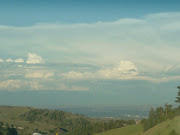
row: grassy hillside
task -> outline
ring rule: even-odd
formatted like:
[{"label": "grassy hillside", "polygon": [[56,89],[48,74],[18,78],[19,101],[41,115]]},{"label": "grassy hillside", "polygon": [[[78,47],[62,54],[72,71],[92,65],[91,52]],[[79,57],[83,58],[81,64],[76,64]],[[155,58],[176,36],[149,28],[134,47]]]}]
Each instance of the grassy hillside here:
[{"label": "grassy hillside", "polygon": [[177,117],[173,120],[169,120],[161,123],[152,128],[141,135],[169,135],[169,133],[173,130],[174,130],[178,133],[180,134],[180,117]]},{"label": "grassy hillside", "polygon": [[110,130],[102,133],[94,134],[97,135],[139,135],[143,133],[143,129],[141,124],[137,124],[139,125],[132,125],[121,128]]},{"label": "grassy hillside", "polygon": [[[56,133],[57,132],[64,135],[91,135],[96,133],[100,133],[100,132],[122,127],[125,125],[131,125],[135,123],[135,121],[133,120],[107,120],[109,121],[100,120],[93,118],[86,117],[81,115],[77,115],[75,114],[62,111],[44,109],[40,109],[27,107],[18,107],[4,106],[0,106],[0,122],[4,122],[3,126],[7,125],[6,123],[7,123],[11,126],[12,123],[17,129],[20,135],[28,135],[32,134],[35,130],[39,131],[42,133],[50,134],[52,135]],[[5,127],[7,128],[3,127],[4,129],[8,129],[7,126]],[[19,129],[16,127],[20,127],[22,129]]]},{"label": "grassy hillside", "polygon": [[141,124],[128,126],[121,128],[110,130],[102,133],[94,134],[97,135],[168,135],[174,130],[180,135],[180,117],[176,117],[176,118],[172,120],[168,120],[159,124],[147,131],[143,133],[143,128]]},{"label": "grassy hillside", "polygon": [[8,123],[9,125],[14,124],[15,126],[19,126],[25,128],[17,131],[21,134],[19,135],[27,135],[32,134],[32,132],[36,129],[43,132],[51,134],[56,128],[64,128],[70,130],[73,128],[77,128],[79,126],[83,125],[83,123],[92,123],[96,122],[96,120],[83,116],[61,111],[53,111],[45,109],[38,109],[27,107],[18,107],[4,106],[0,106],[0,122],[1,120],[4,124]]}]

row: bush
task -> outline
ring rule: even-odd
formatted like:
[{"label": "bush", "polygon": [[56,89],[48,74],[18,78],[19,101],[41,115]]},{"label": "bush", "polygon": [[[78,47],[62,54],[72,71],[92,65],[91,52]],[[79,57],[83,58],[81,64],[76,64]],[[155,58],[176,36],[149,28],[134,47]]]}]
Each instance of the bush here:
[{"label": "bush", "polygon": [[168,134],[171,135],[180,135],[174,130],[173,130]]}]

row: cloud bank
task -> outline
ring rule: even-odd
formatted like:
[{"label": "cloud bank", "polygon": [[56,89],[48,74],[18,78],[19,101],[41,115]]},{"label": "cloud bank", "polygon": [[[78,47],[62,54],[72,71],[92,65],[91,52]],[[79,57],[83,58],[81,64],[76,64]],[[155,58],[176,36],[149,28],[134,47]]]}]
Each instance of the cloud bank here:
[{"label": "cloud bank", "polygon": [[[20,83],[17,80],[29,82],[41,82],[40,85],[34,85],[37,90],[38,87],[45,90],[45,85],[49,89],[53,88],[66,89],[86,89],[86,87],[72,84],[78,80],[130,80],[143,80],[153,82],[165,82],[179,79],[180,64],[180,47],[179,45],[180,41],[179,37],[180,33],[180,12],[173,12],[171,13],[164,13],[150,14],[140,18],[126,18],[111,22],[104,22],[72,24],[63,24],[59,23],[53,24],[49,24],[43,23],[32,26],[20,27],[6,26],[0,25],[0,34],[4,35],[0,40],[3,45],[0,50],[0,55],[1,71],[1,84],[2,88],[13,86],[18,89],[20,85],[26,84],[29,88],[31,83]],[[16,74],[12,71],[22,72],[23,79],[18,76],[9,76],[6,74]],[[71,82],[70,86],[63,87],[63,85],[59,86],[54,83],[65,84],[65,82]],[[28,54],[28,59],[22,59]],[[19,64],[14,66],[13,63]],[[8,52],[7,56],[4,52]],[[19,67],[15,71],[15,67]],[[7,62],[10,65],[6,65]]]}]

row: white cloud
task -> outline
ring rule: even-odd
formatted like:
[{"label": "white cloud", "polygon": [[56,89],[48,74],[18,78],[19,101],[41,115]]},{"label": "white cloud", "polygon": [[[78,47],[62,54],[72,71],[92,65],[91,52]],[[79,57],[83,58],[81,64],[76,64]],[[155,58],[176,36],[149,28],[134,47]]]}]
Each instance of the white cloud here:
[{"label": "white cloud", "polygon": [[[24,27],[0,26],[0,34],[6,35],[0,38],[1,43],[5,45],[1,47],[0,52],[6,50],[10,53],[23,56],[30,50],[40,50],[43,56],[47,55],[48,60],[55,63],[60,61],[70,63],[76,63],[91,64],[101,68],[104,65],[114,65],[123,59],[130,60],[124,63],[122,62],[116,66],[103,68],[94,72],[89,70],[80,72],[73,67],[68,69],[71,72],[61,74],[62,77],[72,79],[87,79],[91,78],[108,79],[136,79],[153,80],[157,81],[164,76],[159,77],[159,73],[163,72],[165,77],[170,70],[178,70],[176,69],[172,69],[173,65],[180,63],[180,45],[179,47],[180,39],[178,36],[180,33],[180,12],[174,13],[162,13],[147,15],[139,19],[131,18],[121,19],[111,22],[101,22],[85,24],[37,24],[33,26]],[[42,57],[30,52],[26,63],[31,64],[45,63]],[[52,73],[32,72],[26,74],[26,78],[49,78],[49,76],[53,76]],[[161,80],[171,79],[174,77],[168,77]],[[62,72],[58,68],[57,71]],[[12,40],[7,40],[12,37]]]},{"label": "white cloud", "polygon": [[96,73],[100,76],[104,78],[111,79],[115,78],[120,79],[130,79],[136,75],[138,74],[136,66],[130,61],[120,61],[119,65],[111,69],[106,69],[100,70]]},{"label": "white cloud", "polygon": [[36,55],[38,54],[32,53],[28,53],[28,58],[26,62],[28,64],[45,64],[45,60],[43,59],[41,58],[43,57]]},{"label": "white cloud", "polygon": [[28,87],[29,87],[30,90],[42,90],[46,88],[42,87],[44,86],[38,83],[39,82],[29,81],[25,81],[25,85]]},{"label": "white cloud", "polygon": [[[92,80],[97,79],[118,80],[144,80],[156,83],[169,82],[167,81],[179,80],[180,78],[180,76],[166,76],[162,75],[162,74],[157,77],[152,77],[147,75],[143,75],[139,74],[138,70],[134,63],[130,61],[120,61],[120,63],[116,66],[109,68],[111,67],[109,67],[105,69],[101,69],[94,72],[83,72],[69,71],[71,72],[61,74],[60,76],[66,79],[79,80]],[[169,66],[164,68],[164,71],[167,71],[167,67],[168,69],[172,66]]]},{"label": "white cloud", "polygon": [[171,81],[175,80],[179,80],[180,78],[180,76],[173,76],[159,77],[160,78],[155,77],[143,76],[136,76],[132,79],[135,80],[144,80],[149,81],[155,83],[162,83]]},{"label": "white cloud", "polygon": [[30,81],[16,80],[8,80],[4,81],[1,81],[0,84],[0,90],[4,90],[15,91],[27,89],[30,90],[39,90],[44,89],[42,85],[37,82]]},{"label": "white cloud", "polygon": [[8,81],[4,81],[0,82],[0,89],[17,89],[21,88],[21,81],[19,80],[6,80]]},{"label": "white cloud", "polygon": [[4,61],[8,62],[15,62],[10,58],[9,58]]},{"label": "white cloud", "polygon": [[27,72],[25,76],[27,78],[42,78],[46,79],[54,76],[54,72],[40,71],[30,71],[32,72]]},{"label": "white cloud", "polygon": [[134,78],[134,76],[138,75],[137,69],[133,62],[129,61],[120,61],[120,62],[117,66],[110,68],[102,69],[95,72],[86,72],[80,73],[82,72],[69,71],[71,72],[61,74],[60,76],[70,79],[95,79],[93,78],[100,79],[130,79]]},{"label": "white cloud", "polygon": [[24,60],[21,58],[14,60],[15,63],[24,63]]},{"label": "white cloud", "polygon": [[61,84],[58,84],[57,88],[54,89],[59,90],[73,91],[85,91],[90,90],[88,88],[79,86],[73,86],[75,85],[71,86],[68,86],[63,83],[59,83]]},{"label": "white cloud", "polygon": [[24,67],[21,65],[17,65],[17,67],[22,68]]},{"label": "white cloud", "polygon": [[96,75],[90,72],[82,72],[84,73],[73,71],[71,71],[67,73],[63,73],[59,75],[62,77],[64,77],[68,79],[89,79],[96,78]]},{"label": "white cloud", "polygon": [[4,62],[4,60],[0,58],[0,62]]},{"label": "white cloud", "polygon": [[69,85],[69,86],[65,84],[62,82],[55,82],[57,83],[52,82],[51,84],[55,85],[50,87],[44,84],[45,82],[36,81],[14,80],[7,80],[5,81],[0,81],[0,90],[18,91],[25,90],[25,89],[28,90],[56,90],[60,91],[58,90],[76,91],[85,91],[89,90],[88,88],[80,86],[73,85]]}]

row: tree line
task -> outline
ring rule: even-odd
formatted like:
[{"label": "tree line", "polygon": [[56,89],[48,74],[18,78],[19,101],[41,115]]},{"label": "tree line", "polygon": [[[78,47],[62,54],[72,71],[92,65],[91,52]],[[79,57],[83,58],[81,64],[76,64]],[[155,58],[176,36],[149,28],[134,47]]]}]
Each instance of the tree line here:
[{"label": "tree line", "polygon": [[9,124],[7,123],[6,122],[5,126],[3,122],[0,122],[0,135],[18,135],[17,129],[15,127],[14,129],[13,123],[10,127]]},{"label": "tree line", "polygon": [[[148,119],[144,119],[140,122],[143,124],[144,131],[146,131],[160,123],[169,119],[171,119],[171,120],[175,118],[175,116],[180,116],[180,106],[176,108],[173,108],[173,106],[168,104],[165,104],[164,107],[158,107],[155,109],[151,108],[150,110]],[[179,89],[178,94],[175,101],[176,103],[180,103],[180,86],[176,87]],[[176,134],[174,130],[170,133],[176,135],[177,135],[177,132]]]},{"label": "tree line", "polygon": [[62,135],[91,135],[112,129],[123,127],[123,126],[135,124],[135,121],[133,120],[121,120],[123,119],[117,120],[111,120],[107,122],[95,120],[81,115],[77,115],[75,116],[72,114],[61,111],[50,111],[46,109],[31,109],[31,110],[19,116],[19,119],[24,121],[28,121],[33,124],[33,123],[37,121],[40,122],[45,122],[51,124],[52,124],[56,127],[54,129],[50,129],[49,132],[49,133],[54,134],[57,132]]}]

